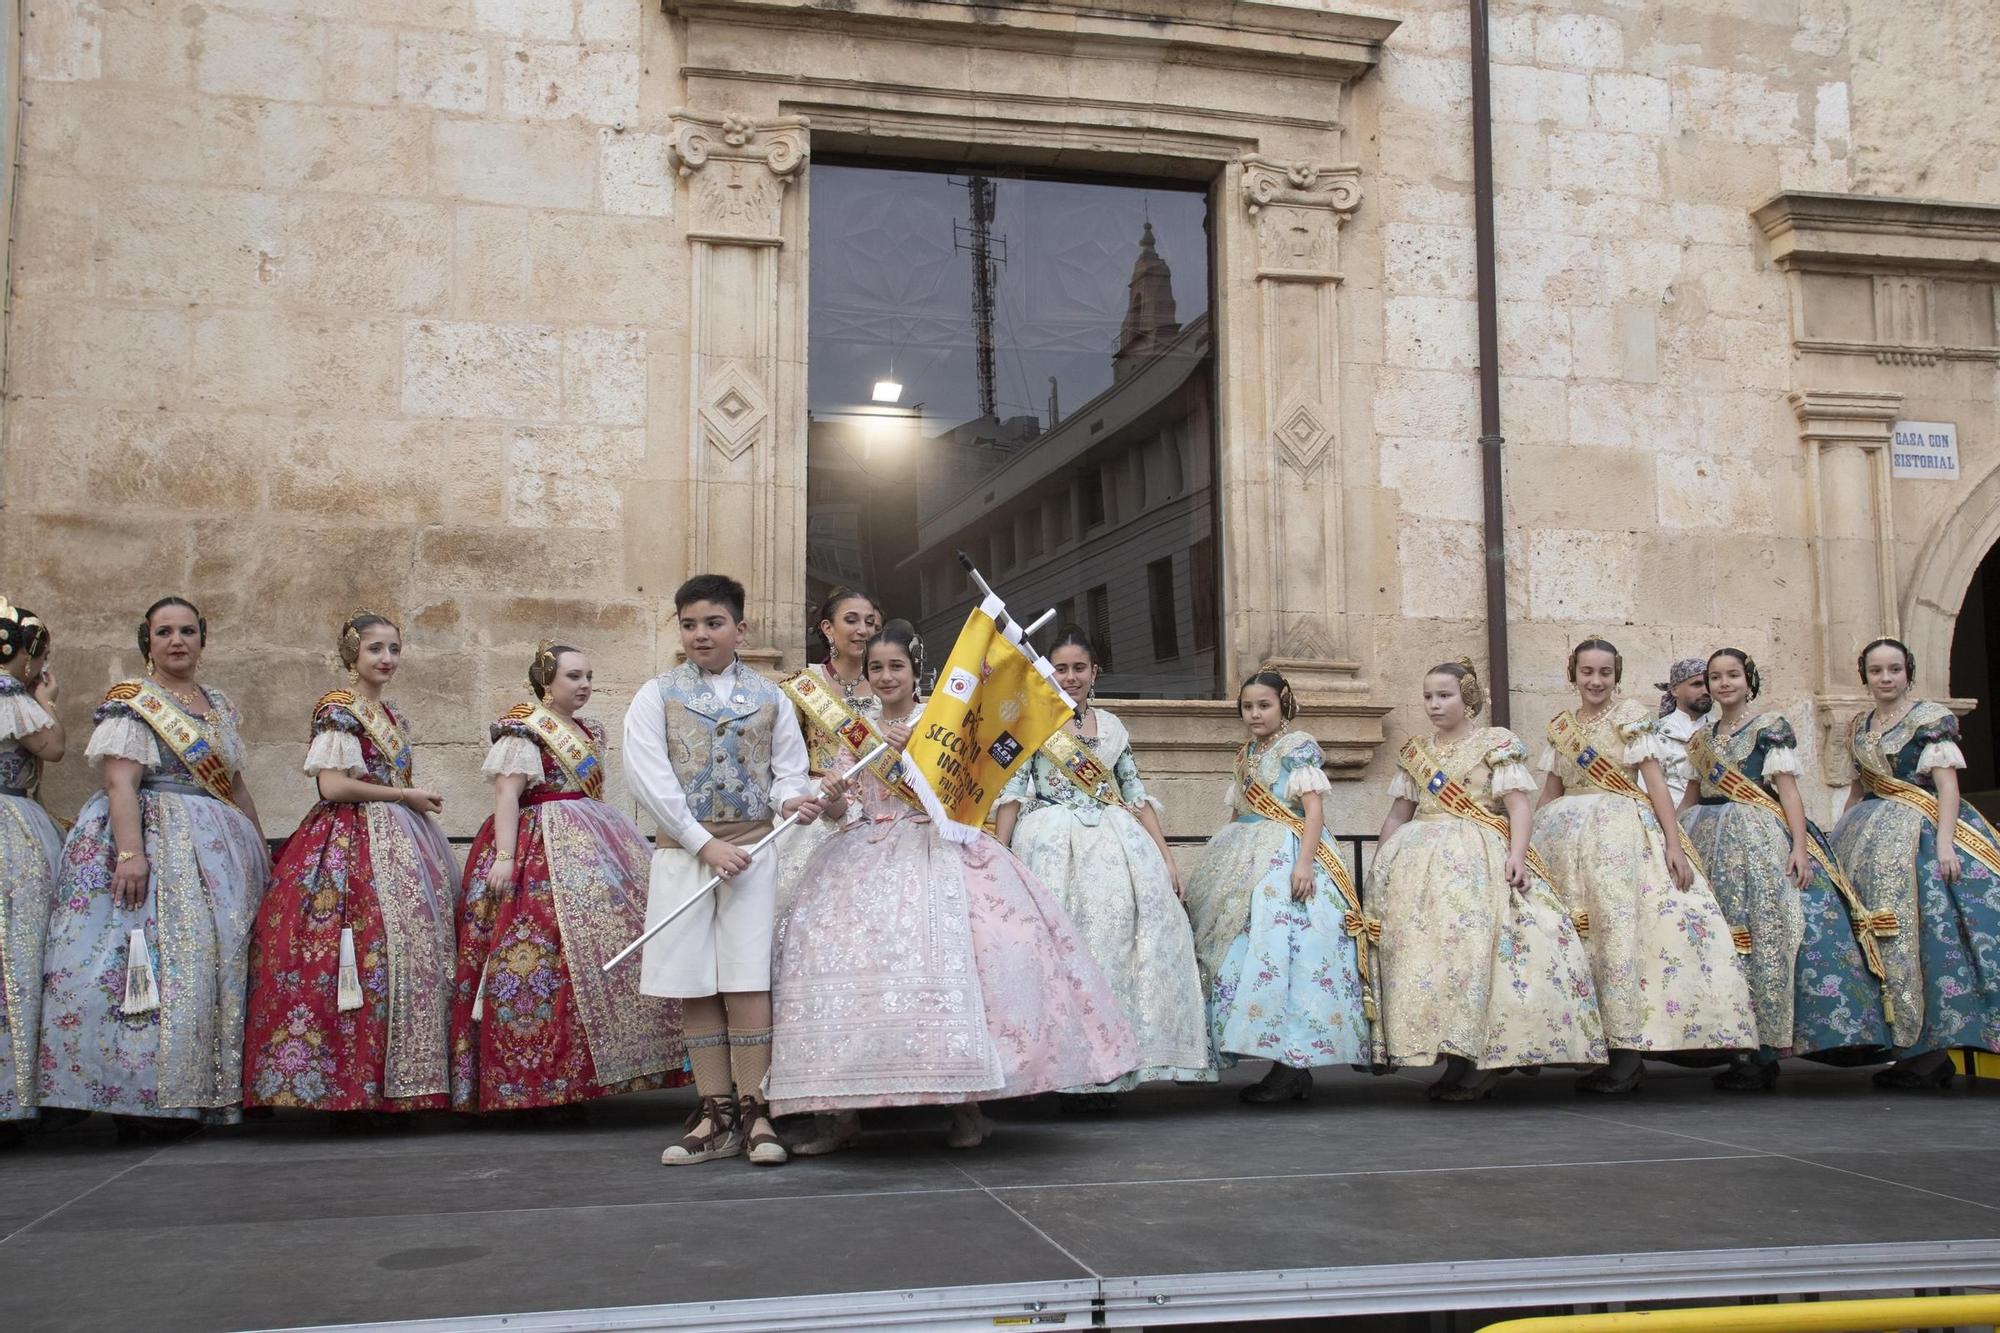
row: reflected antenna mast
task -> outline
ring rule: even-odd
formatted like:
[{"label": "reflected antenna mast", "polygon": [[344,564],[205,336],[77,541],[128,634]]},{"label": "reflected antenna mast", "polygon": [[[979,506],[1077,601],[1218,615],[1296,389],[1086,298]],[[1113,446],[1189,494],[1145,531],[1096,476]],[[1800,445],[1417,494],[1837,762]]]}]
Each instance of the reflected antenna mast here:
[{"label": "reflected antenna mast", "polygon": [[993,236],[991,229],[996,210],[996,187],[991,177],[976,174],[963,179],[970,201],[970,223],[953,222],[954,250],[971,256],[973,273],[972,314],[975,328],[981,416],[998,419],[995,380],[994,318],[997,267],[1006,262],[1006,238]]}]

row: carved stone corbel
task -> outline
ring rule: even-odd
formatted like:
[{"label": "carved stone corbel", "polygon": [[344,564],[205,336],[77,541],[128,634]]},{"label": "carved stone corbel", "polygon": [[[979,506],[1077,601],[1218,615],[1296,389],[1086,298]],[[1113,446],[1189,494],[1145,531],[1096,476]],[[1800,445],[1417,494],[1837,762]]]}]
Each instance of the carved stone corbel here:
[{"label": "carved stone corbel", "polygon": [[1242,197],[1254,231],[1257,333],[1263,377],[1250,437],[1267,443],[1275,464],[1263,493],[1272,512],[1253,521],[1253,531],[1269,534],[1275,600],[1261,656],[1287,672],[1303,695],[1349,693],[1361,688],[1347,650],[1344,532],[1340,478],[1339,344],[1338,340],[1339,230],[1361,201],[1359,170],[1247,154],[1240,158]]}]

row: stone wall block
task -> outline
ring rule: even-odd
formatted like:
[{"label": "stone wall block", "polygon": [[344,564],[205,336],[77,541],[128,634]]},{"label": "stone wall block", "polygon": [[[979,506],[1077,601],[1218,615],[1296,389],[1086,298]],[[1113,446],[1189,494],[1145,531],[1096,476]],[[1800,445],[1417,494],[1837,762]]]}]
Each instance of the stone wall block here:
[{"label": "stone wall block", "polygon": [[186,391],[189,329],[187,316],[179,311],[129,308],[38,298],[16,302],[11,350],[15,393],[119,402],[163,404],[177,402]]},{"label": "stone wall block", "polygon": [[20,71],[27,78],[56,81],[86,81],[100,78],[103,70],[103,14],[94,0],[38,0],[27,10],[21,42]]},{"label": "stone wall block", "polygon": [[1545,66],[1590,69],[1616,69],[1624,64],[1624,42],[1622,29],[1615,20],[1599,15],[1575,13],[1543,13],[1537,17],[1535,36],[1535,62]]},{"label": "stone wall block", "polygon": [[101,196],[99,237],[92,252],[104,294],[114,298],[246,305],[269,301],[275,295],[279,258],[285,251],[278,199],[259,192],[156,185],[96,185]]},{"label": "stone wall block", "polygon": [[1640,451],[1607,447],[1542,446],[1509,443],[1507,455],[1508,521],[1514,527],[1631,533],[1653,528],[1656,513],[1654,459]]},{"label": "stone wall block", "polygon": [[1379,379],[1374,402],[1374,414],[1378,430],[1384,434],[1433,438],[1476,437],[1479,432],[1476,382],[1471,376],[1456,372],[1385,368]]},{"label": "stone wall block", "polygon": [[433,137],[439,190],[471,201],[531,207],[589,209],[595,196],[596,147],[587,131],[554,126],[442,120],[435,125]]},{"label": "stone wall block", "polygon": [[1508,442],[1533,443],[1569,443],[1566,381],[1502,374],[1500,384],[1503,429]]},{"label": "stone wall block", "polygon": [[1484,539],[1477,523],[1406,522],[1397,534],[1398,568],[1402,590],[1401,613],[1407,617],[1459,621],[1483,619],[1484,611]]},{"label": "stone wall block", "polygon": [[1643,74],[1599,73],[1589,77],[1589,101],[1595,123],[1605,130],[1646,134],[1667,134],[1673,125],[1671,87],[1667,80]]},{"label": "stone wall block", "polygon": [[517,527],[611,531],[623,523],[622,497],[624,481],[643,456],[645,444],[644,429],[608,429],[592,427],[563,426],[559,427],[514,427],[496,445],[495,453],[506,457],[506,522]]},{"label": "stone wall block", "polygon": [[1472,369],[1478,365],[1476,307],[1473,301],[1433,297],[1391,297],[1385,303],[1385,360],[1388,365],[1421,369]]},{"label": "stone wall block", "polygon": [[486,438],[467,435],[453,422],[362,419],[285,421],[247,419],[262,432],[256,454],[245,453],[265,475],[269,510],[292,519],[320,523],[423,525],[499,522],[502,514],[503,462]]},{"label": "stone wall block", "polygon": [[1483,513],[1480,464],[1474,437],[1437,440],[1406,437],[1383,437],[1379,442],[1379,474],[1382,485],[1399,491],[1402,513],[1406,516],[1471,523],[1479,521]]},{"label": "stone wall block", "polygon": [[649,13],[656,13],[645,0],[578,0],[578,36],[586,43],[623,45],[636,43],[640,40],[642,23]]},{"label": "stone wall block", "polygon": [[398,34],[392,28],[341,24],[325,25],[325,71],[326,99],[331,102],[381,106],[397,103]]},{"label": "stone wall block", "polygon": [[1497,309],[1501,364],[1518,375],[1564,378],[1571,373],[1571,354],[1568,323],[1563,309],[1543,303],[1530,301],[1501,301]]},{"label": "stone wall block", "polygon": [[93,294],[98,275],[93,260],[99,223],[101,187],[95,182],[26,171],[16,178],[16,214],[12,260],[12,279],[16,295],[58,295],[81,298]]},{"label": "stone wall block", "polygon": [[422,531],[411,585],[419,595],[430,596],[490,591],[495,568],[510,570],[510,592],[516,595],[561,597],[587,600],[620,596],[621,581],[618,554],[594,533],[563,529],[438,527]]},{"label": "stone wall block", "polygon": [[396,323],[274,311],[229,310],[199,315],[194,330],[194,397],[200,401],[257,408],[318,408],[358,414],[394,412],[397,402],[400,330]]},{"label": "stone wall block", "polygon": [[1475,232],[1471,227],[1395,222],[1384,227],[1384,285],[1391,294],[1462,297],[1475,289]]},{"label": "stone wall block", "polygon": [[1518,65],[1494,65],[1490,78],[1495,121],[1548,125],[1578,129],[1592,126],[1592,78],[1580,73]]},{"label": "stone wall block", "polygon": [[412,321],[405,329],[402,377],[402,409],[412,415],[538,421],[554,421],[560,414],[560,337],[554,329],[541,326],[515,326],[439,321]]},{"label": "stone wall block", "polygon": [[476,28],[514,38],[549,41],[566,41],[574,38],[576,23],[573,0],[472,0],[472,16]]},{"label": "stone wall block", "polygon": [[395,57],[396,96],[403,102],[430,106],[441,110],[474,113],[485,112],[489,101],[490,63],[488,44],[478,37],[444,32],[406,31],[398,35]]},{"label": "stone wall block", "polygon": [[208,103],[202,109],[200,170],[188,173],[191,178],[248,187],[307,189],[319,192],[420,196],[430,191],[428,113],[399,108],[325,107],[266,101],[229,100]]},{"label": "stone wall block", "polygon": [[1669,529],[1724,528],[1740,534],[1770,533],[1776,529],[1774,502],[1777,489],[1763,466],[1753,460],[1667,454],[1656,459],[1659,493],[1659,523]]},{"label": "stone wall block", "polygon": [[601,130],[601,206],[605,213],[661,217],[673,215],[677,177],[669,156],[669,135],[612,131]]},{"label": "stone wall block", "polygon": [[444,310],[450,291],[452,224],[447,208],[427,203],[301,197],[288,201],[281,211],[282,250],[276,262],[276,285],[288,300],[301,305],[366,313],[432,313]]},{"label": "stone wall block", "polygon": [[635,122],[638,114],[640,71],[638,53],[625,50],[588,50],[574,46],[512,45],[502,53],[502,106],[507,114],[532,119],[559,120],[577,119],[600,125]]},{"label": "stone wall block", "polygon": [[566,330],[563,336],[563,415],[567,421],[611,425],[643,425],[646,417],[647,362],[646,335],[638,330],[578,328]]},{"label": "stone wall block", "polygon": [[1697,134],[1737,143],[1777,145],[1791,141],[1799,129],[1800,98],[1797,92],[1771,88],[1762,74],[1683,65],[1675,70],[1672,79],[1674,109],[1677,122]]},{"label": "stone wall block", "polygon": [[192,93],[33,81],[27,85],[31,104],[21,123],[21,146],[26,165],[60,172],[132,180],[202,180],[208,175],[204,159],[202,117]]},{"label": "stone wall block", "polygon": [[454,273],[452,307],[456,315],[480,319],[524,321],[533,317],[528,290],[533,266],[529,234],[529,209],[461,205],[454,212]]},{"label": "stone wall block", "polygon": [[161,9],[135,11],[112,8],[97,13],[103,37],[102,80],[175,89],[185,89],[193,87],[194,31],[180,16]]},{"label": "stone wall block", "polygon": [[1585,620],[1618,625],[1635,612],[1632,594],[1637,572],[1634,546],[1629,533],[1609,533],[1569,529],[1545,529],[1527,534],[1527,579],[1530,613],[1537,619],[1561,621]]},{"label": "stone wall block", "polygon": [[1652,198],[1662,192],[1660,153],[1655,143],[1645,136],[1594,131],[1568,131],[1551,134],[1548,141],[1550,182],[1556,189],[1591,190]]},{"label": "stone wall block", "polygon": [[535,213],[529,221],[530,303],[542,318],[607,323],[678,327],[685,317],[686,247],[676,241],[670,230],[651,219],[612,217],[590,214]]},{"label": "stone wall block", "polygon": [[294,21],[267,21],[218,10],[202,12],[196,32],[196,77],[198,89],[209,94],[305,102],[318,100],[324,91],[323,36],[318,24]]},{"label": "stone wall block", "polygon": [[269,437],[262,419],[200,415],[154,408],[122,409],[55,400],[27,399],[13,406],[9,423],[10,448],[21,450],[25,464],[15,491],[18,502],[45,512],[96,513],[109,509],[208,514],[218,509],[247,514],[259,508],[262,490],[259,463]]},{"label": "stone wall block", "polygon": [[[252,544],[236,540],[232,521],[218,519],[195,525],[196,553],[189,581],[202,592],[196,599],[215,622],[229,624],[234,642],[282,649],[286,656],[303,651],[313,657],[334,647],[339,622],[359,605],[372,605],[403,619],[404,577],[416,558],[415,530],[337,520],[325,523],[267,525]],[[304,697],[294,704],[302,715],[312,701]]]}]

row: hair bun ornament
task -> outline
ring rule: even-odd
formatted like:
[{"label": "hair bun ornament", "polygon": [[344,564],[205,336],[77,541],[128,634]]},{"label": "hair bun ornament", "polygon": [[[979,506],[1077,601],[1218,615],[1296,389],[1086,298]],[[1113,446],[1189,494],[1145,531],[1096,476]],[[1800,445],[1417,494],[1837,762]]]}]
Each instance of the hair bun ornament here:
[{"label": "hair bun ornament", "polygon": [[1479,678],[1479,672],[1473,660],[1468,656],[1461,656],[1455,661],[1465,672],[1468,677],[1475,679]]},{"label": "hair bun ornament", "polygon": [[556,643],[551,639],[541,639],[536,645],[529,673],[529,682],[532,687],[546,689],[552,682],[556,674],[559,660]]}]

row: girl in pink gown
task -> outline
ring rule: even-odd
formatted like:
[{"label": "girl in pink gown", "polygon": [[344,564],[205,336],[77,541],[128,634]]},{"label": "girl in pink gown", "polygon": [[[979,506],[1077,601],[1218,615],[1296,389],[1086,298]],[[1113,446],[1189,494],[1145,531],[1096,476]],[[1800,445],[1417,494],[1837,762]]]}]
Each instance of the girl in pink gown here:
[{"label": "girl in pink gown", "polygon": [[[773,967],[774,1045],[768,1092],[775,1113],[839,1112],[794,1150],[809,1155],[848,1145],[859,1132],[859,1108],[928,1105],[952,1106],[951,1147],[977,1146],[988,1132],[978,1102],[1111,1081],[1136,1066],[1136,1043],[1117,1000],[1057,899],[1014,855],[984,833],[970,846],[944,840],[900,782],[899,766],[885,759],[847,785],[846,799],[860,802],[861,817],[826,842],[806,865],[795,896],[779,917]],[[907,621],[893,621],[869,645],[863,664],[882,706],[878,727],[897,751],[907,741],[916,712],[914,682],[921,668],[921,647]],[[843,819],[842,800],[824,817]]]}]

